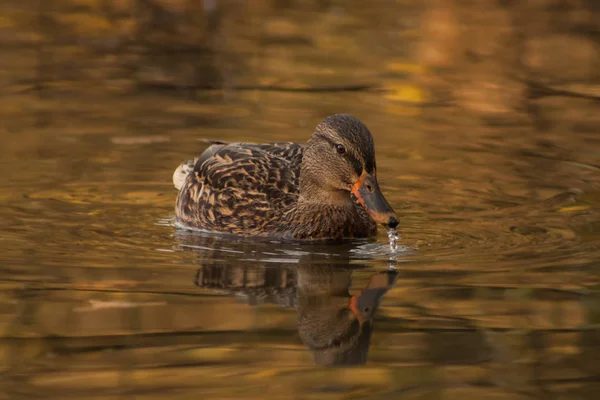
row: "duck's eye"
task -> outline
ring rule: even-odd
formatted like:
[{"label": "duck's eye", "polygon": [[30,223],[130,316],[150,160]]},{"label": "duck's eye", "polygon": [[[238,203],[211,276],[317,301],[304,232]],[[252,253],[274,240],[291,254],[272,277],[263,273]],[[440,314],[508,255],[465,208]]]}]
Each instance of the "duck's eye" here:
[{"label": "duck's eye", "polygon": [[346,151],[345,147],[341,144],[337,144],[336,147],[337,152],[340,154],[344,154]]}]

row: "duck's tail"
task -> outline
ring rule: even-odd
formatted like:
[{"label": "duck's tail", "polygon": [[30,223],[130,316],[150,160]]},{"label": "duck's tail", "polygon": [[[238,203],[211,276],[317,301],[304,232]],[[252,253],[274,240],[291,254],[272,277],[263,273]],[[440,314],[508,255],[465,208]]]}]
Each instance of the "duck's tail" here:
[{"label": "duck's tail", "polygon": [[195,160],[186,160],[179,165],[175,171],[173,175],[173,183],[176,189],[180,190],[184,183],[187,177],[193,169],[195,164]]}]

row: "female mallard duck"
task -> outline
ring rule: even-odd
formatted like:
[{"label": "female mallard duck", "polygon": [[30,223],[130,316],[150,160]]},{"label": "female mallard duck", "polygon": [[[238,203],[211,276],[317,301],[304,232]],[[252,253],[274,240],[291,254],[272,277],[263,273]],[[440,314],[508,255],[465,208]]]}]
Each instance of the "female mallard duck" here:
[{"label": "female mallard duck", "polygon": [[196,160],[183,162],[174,173],[173,180],[179,192],[176,203],[176,219],[179,224],[191,228],[249,236],[265,236],[305,240],[355,238],[369,237],[376,233],[378,222],[394,229],[398,224],[395,213],[380,191],[377,180],[373,138],[367,127],[357,119],[348,115],[339,114],[328,117],[318,125],[306,145],[291,143],[254,144],[217,142],[204,151]]}]

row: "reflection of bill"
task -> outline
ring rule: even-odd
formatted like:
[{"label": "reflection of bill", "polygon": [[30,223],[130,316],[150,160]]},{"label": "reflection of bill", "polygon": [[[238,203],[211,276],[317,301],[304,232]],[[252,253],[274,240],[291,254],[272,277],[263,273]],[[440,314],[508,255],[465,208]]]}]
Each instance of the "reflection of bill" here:
[{"label": "reflection of bill", "polygon": [[297,307],[299,336],[304,344],[310,349],[317,364],[326,366],[339,365],[357,365],[366,363],[374,316],[384,295],[395,283],[396,273],[392,271],[373,274],[366,287],[352,297],[349,292],[352,273],[357,270],[327,265],[301,264],[296,267],[264,268],[238,267],[229,267],[222,265],[205,266],[198,269],[196,284],[201,287],[248,295],[249,304],[259,304],[265,302]]}]

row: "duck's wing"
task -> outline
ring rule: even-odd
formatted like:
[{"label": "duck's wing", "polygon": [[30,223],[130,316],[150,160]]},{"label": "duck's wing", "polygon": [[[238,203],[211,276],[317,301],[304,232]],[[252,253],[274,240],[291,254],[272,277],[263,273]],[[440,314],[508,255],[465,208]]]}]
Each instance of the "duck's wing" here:
[{"label": "duck's wing", "polygon": [[234,145],[240,147],[253,148],[284,159],[288,160],[292,168],[299,168],[302,158],[303,150],[304,146],[301,144],[290,142],[271,143],[265,144],[239,143],[235,143],[213,140],[203,140],[204,142],[212,144],[199,156],[192,160],[186,160],[181,163],[175,171],[173,175],[173,183],[176,189],[180,190],[187,177],[192,171],[197,162],[202,163],[215,155],[217,151],[228,145]]},{"label": "duck's wing", "polygon": [[242,233],[246,231],[260,229],[278,215],[284,208],[297,200],[300,167],[303,145],[289,143],[259,144],[231,143],[229,144],[216,144],[208,148],[195,162],[193,168],[186,177],[179,192],[176,208],[177,220],[185,225],[202,229]]},{"label": "duck's wing", "polygon": [[290,142],[280,143],[258,144],[246,144],[246,146],[254,147],[258,149],[274,156],[282,158],[289,161],[290,165],[294,168],[298,168],[299,169],[302,158],[304,147],[304,145],[296,143]]},{"label": "duck's wing", "polygon": [[262,144],[248,143],[235,143],[216,140],[211,140],[205,139],[204,142],[212,144],[202,154],[200,157],[201,160],[205,160],[216,153],[221,148],[228,145],[235,145],[241,147],[257,149],[268,153],[274,156],[280,157],[290,161],[290,163],[299,165],[302,159],[304,145],[292,142],[278,142]]}]

